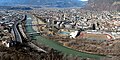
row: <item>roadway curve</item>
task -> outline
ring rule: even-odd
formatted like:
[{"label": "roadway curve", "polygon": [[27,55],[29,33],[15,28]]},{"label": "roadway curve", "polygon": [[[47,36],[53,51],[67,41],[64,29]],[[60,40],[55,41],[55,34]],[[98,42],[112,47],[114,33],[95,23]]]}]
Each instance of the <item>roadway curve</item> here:
[{"label": "roadway curve", "polygon": [[[22,36],[18,26],[19,24],[20,23],[24,20],[26,19],[26,15],[24,15],[23,19],[20,20],[15,22],[14,26],[13,24],[13,29],[15,37],[15,41],[19,43],[22,43],[22,37],[21,39]],[[41,51],[46,53],[48,52],[40,48],[34,44],[30,42],[28,42],[28,45],[36,50]]]},{"label": "roadway curve", "polygon": [[15,41],[21,43],[22,43],[22,39],[20,33],[18,26],[20,22],[21,23],[24,19],[25,21],[26,15],[24,15],[24,17],[20,20],[15,22],[14,26],[13,24],[13,29],[15,37]]}]

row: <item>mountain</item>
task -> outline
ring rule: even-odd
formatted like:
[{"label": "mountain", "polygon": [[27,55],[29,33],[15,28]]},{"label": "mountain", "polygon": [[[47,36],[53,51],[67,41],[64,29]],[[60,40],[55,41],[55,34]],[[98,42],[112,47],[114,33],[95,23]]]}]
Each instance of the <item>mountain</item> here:
[{"label": "mountain", "polygon": [[16,6],[23,5],[32,6],[36,6],[49,7],[81,7],[85,5],[86,3],[87,2],[83,2],[78,0],[1,0],[0,2],[0,6]]},{"label": "mountain", "polygon": [[23,6],[18,6],[14,7],[10,6],[0,6],[0,10],[32,10],[32,8]]},{"label": "mountain", "polygon": [[12,6],[20,4],[28,4],[29,2],[28,1],[30,0],[0,0],[0,6]]},{"label": "mountain", "polygon": [[86,8],[92,10],[101,10],[99,11],[104,10],[116,10],[120,11],[120,0],[89,0],[87,5]]}]

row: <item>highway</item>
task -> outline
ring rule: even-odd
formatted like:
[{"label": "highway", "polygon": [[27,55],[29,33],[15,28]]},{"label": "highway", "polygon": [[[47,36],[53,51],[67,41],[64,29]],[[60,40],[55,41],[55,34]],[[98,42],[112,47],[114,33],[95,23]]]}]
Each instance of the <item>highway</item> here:
[{"label": "highway", "polygon": [[[26,15],[24,15],[23,19],[20,20],[15,22],[15,24],[13,26],[13,30],[15,38],[15,41],[19,43],[22,43],[23,42],[21,36],[21,34],[19,33],[21,33],[18,27],[19,23],[21,23],[24,19],[25,21]],[[34,44],[30,42],[28,42],[28,45],[36,50],[41,51],[46,53],[48,52],[40,48]]]},{"label": "highway", "polygon": [[15,41],[21,43],[22,43],[22,39],[20,33],[18,29],[18,24],[23,21],[26,17],[24,14],[24,17],[20,20],[15,22],[14,26],[13,24],[13,29],[15,37]]}]

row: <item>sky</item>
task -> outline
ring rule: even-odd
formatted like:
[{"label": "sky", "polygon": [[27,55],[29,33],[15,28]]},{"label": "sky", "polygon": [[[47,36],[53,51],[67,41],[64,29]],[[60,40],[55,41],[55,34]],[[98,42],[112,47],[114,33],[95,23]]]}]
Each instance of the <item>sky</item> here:
[{"label": "sky", "polygon": [[82,1],[89,1],[87,0],[79,0]]}]

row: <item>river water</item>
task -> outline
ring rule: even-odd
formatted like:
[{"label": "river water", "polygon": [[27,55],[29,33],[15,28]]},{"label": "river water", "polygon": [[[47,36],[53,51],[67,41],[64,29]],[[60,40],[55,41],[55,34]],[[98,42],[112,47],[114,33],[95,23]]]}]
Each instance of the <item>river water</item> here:
[{"label": "river water", "polygon": [[[79,56],[83,58],[92,58],[99,59],[103,57],[104,57],[104,56],[92,54],[80,52],[69,48],[63,46],[59,44],[59,43],[52,40],[50,40],[46,38],[39,36],[34,35],[34,39],[36,39],[36,41],[46,45],[47,46],[48,46],[59,51],[60,51],[65,54],[75,56]],[[27,15],[26,25],[27,24],[32,24],[32,15]],[[30,33],[35,32],[32,28],[32,26],[27,26],[26,29],[27,33]]]}]

